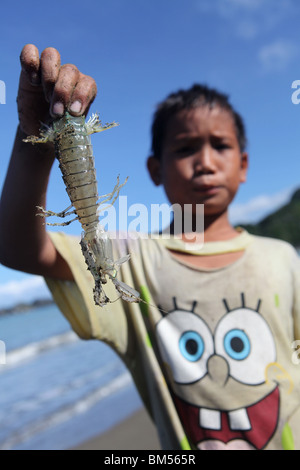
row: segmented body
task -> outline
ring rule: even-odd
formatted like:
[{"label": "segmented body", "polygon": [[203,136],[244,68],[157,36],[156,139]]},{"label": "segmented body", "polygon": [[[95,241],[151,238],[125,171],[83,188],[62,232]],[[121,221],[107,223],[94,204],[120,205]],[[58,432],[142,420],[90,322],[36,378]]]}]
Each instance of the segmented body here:
[{"label": "segmented body", "polygon": [[93,229],[98,223],[97,209],[99,205],[99,200],[93,151],[90,134],[94,127],[86,124],[84,117],[71,117],[68,113],[65,116],[53,124],[53,134],[55,146],[55,155],[58,160],[67,192],[78,219],[84,231]]},{"label": "segmented body", "polygon": [[106,283],[108,278],[112,281],[121,298],[129,302],[140,302],[139,293],[116,278],[118,270],[121,264],[129,260],[130,256],[128,255],[118,260],[113,259],[112,243],[107,233],[99,222],[99,212],[103,204],[107,203],[106,208],[115,202],[121,189],[126,182],[120,185],[118,180],[116,185],[112,192],[99,198],[96,176],[95,163],[90,135],[116,126],[116,123],[101,125],[98,115],[93,115],[87,123],[84,116],[74,117],[67,113],[63,117],[54,122],[53,126],[41,131],[40,137],[30,136],[24,142],[38,143],[55,142],[55,153],[71,203],[70,207],[59,213],[48,211],[41,207],[39,215],[43,217],[57,216],[63,218],[72,214],[77,215],[71,221],[60,223],[48,223],[48,225],[67,225],[76,220],[80,221],[83,231],[80,244],[87,265],[95,280],[94,297],[96,305],[103,306],[111,301],[105,294],[102,285]]}]

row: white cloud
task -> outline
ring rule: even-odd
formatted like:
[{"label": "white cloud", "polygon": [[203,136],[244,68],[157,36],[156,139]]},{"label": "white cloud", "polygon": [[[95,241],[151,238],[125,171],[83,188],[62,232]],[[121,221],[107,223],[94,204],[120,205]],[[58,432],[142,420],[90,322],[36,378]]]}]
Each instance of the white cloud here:
[{"label": "white cloud", "polygon": [[[197,8],[201,11],[210,11],[214,12],[223,16],[229,16],[237,12],[244,11],[252,11],[263,8],[270,0],[198,0],[197,4]],[[276,2],[276,0],[271,1]]]},{"label": "white cloud", "polygon": [[202,13],[216,15],[226,21],[230,22],[232,29],[238,37],[249,40],[257,37],[260,33],[264,34],[273,30],[286,18],[299,12],[299,3],[294,0],[199,0],[196,4],[197,9]]},{"label": "white cloud", "polygon": [[[271,0],[218,0],[218,7],[220,12],[225,15],[232,14],[250,13],[255,12],[264,8]],[[276,0],[272,0],[273,3],[276,3]]]},{"label": "white cloud", "polygon": [[289,11],[294,8],[298,4],[293,0],[198,0],[196,4],[199,11],[210,11],[214,12],[223,16],[229,16],[234,14],[259,12],[268,12],[271,17],[274,12],[284,12]]},{"label": "white cloud", "polygon": [[224,4],[228,4],[226,5],[229,6],[253,10],[254,9],[260,8],[269,0],[224,0]]},{"label": "white cloud", "polygon": [[0,285],[0,308],[8,308],[16,304],[21,303],[31,302],[37,299],[42,299],[51,297],[48,289],[43,278],[39,276],[30,276],[30,277],[23,279],[19,281],[11,281]]},{"label": "white cloud", "polygon": [[293,60],[297,56],[298,52],[298,48],[292,43],[288,41],[282,40],[278,40],[270,44],[263,46],[260,50],[258,56],[260,63],[263,68],[263,71],[267,72],[280,71],[285,69]]},{"label": "white cloud", "polygon": [[240,37],[247,40],[253,39],[255,37],[259,34],[259,27],[257,23],[253,21],[249,20],[243,20],[237,24],[236,31],[239,37]]},{"label": "white cloud", "polygon": [[261,195],[254,198],[242,204],[233,204],[230,208],[229,212],[230,216],[230,219],[233,224],[242,223],[255,223],[271,213],[275,211],[281,207],[289,201],[292,195],[295,190],[294,186],[293,188],[289,188],[272,195]]}]

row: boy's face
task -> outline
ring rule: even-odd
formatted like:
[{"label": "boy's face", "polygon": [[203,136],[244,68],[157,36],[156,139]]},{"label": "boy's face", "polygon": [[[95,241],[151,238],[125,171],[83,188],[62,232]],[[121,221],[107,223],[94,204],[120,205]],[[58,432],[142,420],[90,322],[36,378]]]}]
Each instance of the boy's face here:
[{"label": "boy's face", "polygon": [[161,161],[151,156],[148,160],[148,168],[153,181],[157,185],[163,185],[168,198],[171,204],[180,204],[183,208],[183,204],[205,204],[205,215],[217,215],[225,212],[233,199],[241,182],[245,182],[248,163],[247,153],[241,153],[233,120],[229,112],[218,107],[210,109],[206,106],[179,112],[171,118],[168,124],[162,150]]}]

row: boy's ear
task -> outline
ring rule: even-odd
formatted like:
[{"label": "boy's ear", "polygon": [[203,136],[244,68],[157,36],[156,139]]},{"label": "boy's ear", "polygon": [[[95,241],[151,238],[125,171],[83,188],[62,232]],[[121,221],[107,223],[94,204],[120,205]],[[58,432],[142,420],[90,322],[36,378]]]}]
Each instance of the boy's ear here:
[{"label": "boy's ear", "polygon": [[154,157],[155,156],[149,156],[147,162],[147,166],[149,174],[153,182],[158,187],[161,183],[161,170],[160,161],[159,159]]},{"label": "boy's ear", "polygon": [[247,173],[249,165],[248,153],[247,152],[243,152],[241,155],[241,167],[240,178],[240,182],[242,183],[246,182],[247,178]]}]

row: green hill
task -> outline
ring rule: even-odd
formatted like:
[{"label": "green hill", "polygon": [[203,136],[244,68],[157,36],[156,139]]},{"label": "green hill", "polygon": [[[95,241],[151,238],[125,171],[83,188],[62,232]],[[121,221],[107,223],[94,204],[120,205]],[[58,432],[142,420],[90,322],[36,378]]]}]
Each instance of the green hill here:
[{"label": "green hill", "polygon": [[256,224],[238,224],[254,235],[265,236],[284,240],[292,244],[295,248],[300,249],[300,188],[292,195],[290,202],[266,217]]}]

